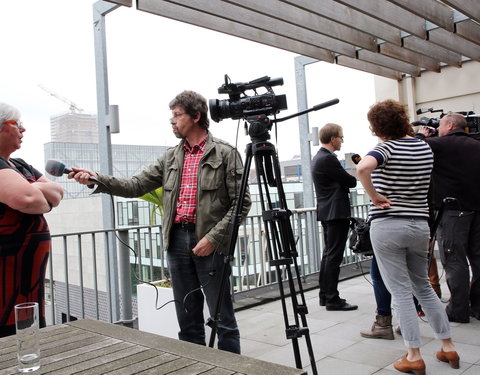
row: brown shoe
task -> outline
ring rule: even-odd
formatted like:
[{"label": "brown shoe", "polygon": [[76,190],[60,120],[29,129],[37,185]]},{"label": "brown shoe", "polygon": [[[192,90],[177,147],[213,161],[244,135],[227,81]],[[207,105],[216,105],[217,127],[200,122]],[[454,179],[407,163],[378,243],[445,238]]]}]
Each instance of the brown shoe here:
[{"label": "brown shoe", "polygon": [[438,352],[436,354],[436,358],[440,361],[449,363],[450,367],[457,369],[459,368],[459,356],[457,352],[455,351],[451,351],[445,352],[444,353],[443,348]]},{"label": "brown shoe", "polygon": [[377,315],[375,321],[372,326],[370,330],[362,331],[360,333],[361,336],[367,338],[373,338],[380,339],[393,340],[394,336],[392,326],[391,324],[392,316],[387,316]]},{"label": "brown shoe", "polygon": [[407,355],[404,355],[401,361],[394,362],[393,366],[397,370],[403,372],[413,372],[414,375],[425,375],[425,369],[426,369],[424,360],[422,359],[414,361],[410,361],[407,359]]}]

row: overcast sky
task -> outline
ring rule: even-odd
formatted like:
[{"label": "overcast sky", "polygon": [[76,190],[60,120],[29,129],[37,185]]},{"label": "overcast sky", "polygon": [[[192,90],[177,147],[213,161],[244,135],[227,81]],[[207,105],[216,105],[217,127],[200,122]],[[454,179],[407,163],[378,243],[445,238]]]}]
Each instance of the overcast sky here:
[{"label": "overcast sky", "polygon": [[[168,119],[172,116],[167,104],[175,95],[186,89],[197,91],[209,99],[228,99],[227,95],[216,92],[224,79],[224,74],[228,74],[233,82],[245,82],[264,76],[283,77],[285,85],[274,87],[275,94],[287,94],[288,109],[281,112],[278,118],[297,112],[294,63],[295,54],[131,9],[122,7],[106,16],[110,104],[119,104],[121,133],[112,135],[112,143],[174,146],[178,141],[172,134]],[[43,144],[50,141],[50,116],[69,111],[68,105],[39,88],[39,83],[75,103],[87,113],[96,113],[92,0],[16,0],[12,1],[0,1],[2,52],[0,67],[0,100],[19,107],[26,130],[23,147],[12,156],[21,157],[43,171]],[[318,63],[307,66],[308,107],[336,98],[340,99],[340,104],[309,114],[310,126],[321,126],[328,122],[336,122],[344,127],[345,142],[339,156],[349,152],[364,154],[376,144],[376,139],[369,133],[366,113],[375,100],[372,75],[326,63]],[[278,146],[280,160],[286,160],[300,154],[297,118],[278,124],[277,136],[272,130],[272,142]],[[251,140],[241,130],[237,141],[237,121],[224,120],[219,123],[211,122],[210,129],[214,135],[238,146],[240,153],[244,154],[245,144]],[[319,148],[312,147],[312,156]]]}]

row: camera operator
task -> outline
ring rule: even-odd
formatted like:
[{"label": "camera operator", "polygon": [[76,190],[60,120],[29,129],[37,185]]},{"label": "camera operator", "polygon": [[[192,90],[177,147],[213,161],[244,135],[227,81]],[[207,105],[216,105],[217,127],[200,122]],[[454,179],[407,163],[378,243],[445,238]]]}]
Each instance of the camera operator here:
[{"label": "camera operator", "polygon": [[[184,91],[175,97],[169,104],[172,114],[170,121],[173,133],[182,141],[176,146],[167,150],[165,154],[139,174],[129,179],[123,179],[74,168],[68,177],[86,185],[91,184],[92,175],[100,183],[94,193],[106,192],[125,197],[139,197],[163,185],[164,191],[164,204],[163,227],[164,241],[172,284],[178,323],[180,327],[179,340],[206,345],[203,309],[205,299],[212,315],[215,311],[222,280],[222,273],[229,237],[230,220],[236,203],[243,171],[241,158],[237,150],[222,140],[213,137],[209,131],[208,107],[205,98],[192,91]],[[240,338],[227,280],[220,308],[220,320],[217,331],[219,349],[240,354]],[[247,190],[241,214],[244,219],[252,204]]]},{"label": "camera operator", "polygon": [[[437,237],[440,251],[441,262],[445,270],[447,284],[451,294],[450,301],[446,308],[447,315],[452,322],[468,323],[470,315],[480,320],[480,164],[477,159],[480,155],[480,142],[469,136],[464,130],[467,124],[465,117],[458,113],[449,112],[441,118],[438,129],[438,137],[430,137],[426,130],[422,130],[426,141],[430,146],[434,154],[434,165],[432,175],[433,198],[436,210],[440,207],[442,200],[447,197],[456,198],[457,203],[446,209],[439,224]],[[472,271],[472,277],[470,281],[469,263]]]}]

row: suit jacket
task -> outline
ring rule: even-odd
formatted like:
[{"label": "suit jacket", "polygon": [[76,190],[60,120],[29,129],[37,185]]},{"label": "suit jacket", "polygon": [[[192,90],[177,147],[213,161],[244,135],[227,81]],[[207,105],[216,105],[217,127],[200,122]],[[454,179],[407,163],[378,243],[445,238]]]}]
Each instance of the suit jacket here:
[{"label": "suit jacket", "polygon": [[450,209],[480,211],[480,164],[478,160],[480,153],[480,141],[472,138],[462,130],[456,130],[452,131],[446,135],[441,137],[428,137],[424,139],[430,146],[434,154],[434,164],[432,174],[432,183],[434,203],[437,209],[445,197],[453,197],[457,199],[457,204],[452,204]]},{"label": "suit jacket", "polygon": [[355,187],[357,182],[356,178],[346,172],[338,160],[336,156],[327,149],[322,147],[313,158],[311,170],[317,198],[317,220],[321,221],[325,221],[337,219],[345,219],[351,217],[351,211],[349,197],[349,188]]}]

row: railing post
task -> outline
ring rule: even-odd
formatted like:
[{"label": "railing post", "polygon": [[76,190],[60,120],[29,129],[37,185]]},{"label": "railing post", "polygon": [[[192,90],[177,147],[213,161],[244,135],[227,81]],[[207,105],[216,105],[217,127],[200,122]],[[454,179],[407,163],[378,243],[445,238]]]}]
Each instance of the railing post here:
[{"label": "railing post", "polygon": [[[109,112],[108,74],[107,69],[107,55],[105,21],[105,15],[121,6],[104,1],[97,1],[93,6],[93,15],[95,58],[97,98],[97,114],[99,141],[100,171],[105,174],[113,175],[110,129],[110,125],[108,120]],[[112,232],[108,234],[108,242],[110,245],[106,252],[106,262],[111,265],[109,272],[110,293],[111,317],[112,321],[119,320],[118,282],[117,257],[117,250],[115,246],[115,239]],[[113,205],[108,195],[102,195],[102,209],[104,229],[111,229],[115,228]]]},{"label": "railing post", "polygon": [[121,318],[124,323],[129,323],[133,322],[132,305],[131,276],[129,253],[130,249],[127,245],[129,242],[128,228],[124,230],[119,230],[118,233],[119,238],[118,251],[119,270],[120,292],[122,297],[121,310]]},{"label": "railing post", "polygon": [[[311,175],[311,147],[310,142],[313,138],[317,138],[319,134],[311,135],[310,133],[308,115],[298,116],[300,142],[300,146],[302,165],[302,182],[304,201],[304,208],[309,208],[315,206],[313,187],[313,181]],[[296,81],[297,103],[298,111],[302,111],[308,109],[307,96],[305,65],[316,62],[318,60],[303,56],[297,56],[295,59],[295,73]],[[315,253],[319,251],[315,246],[315,242],[313,236],[313,232],[308,232],[307,243],[307,251],[313,259]],[[314,222],[312,220],[312,216],[308,215],[306,228],[310,228],[314,226]]]}]

